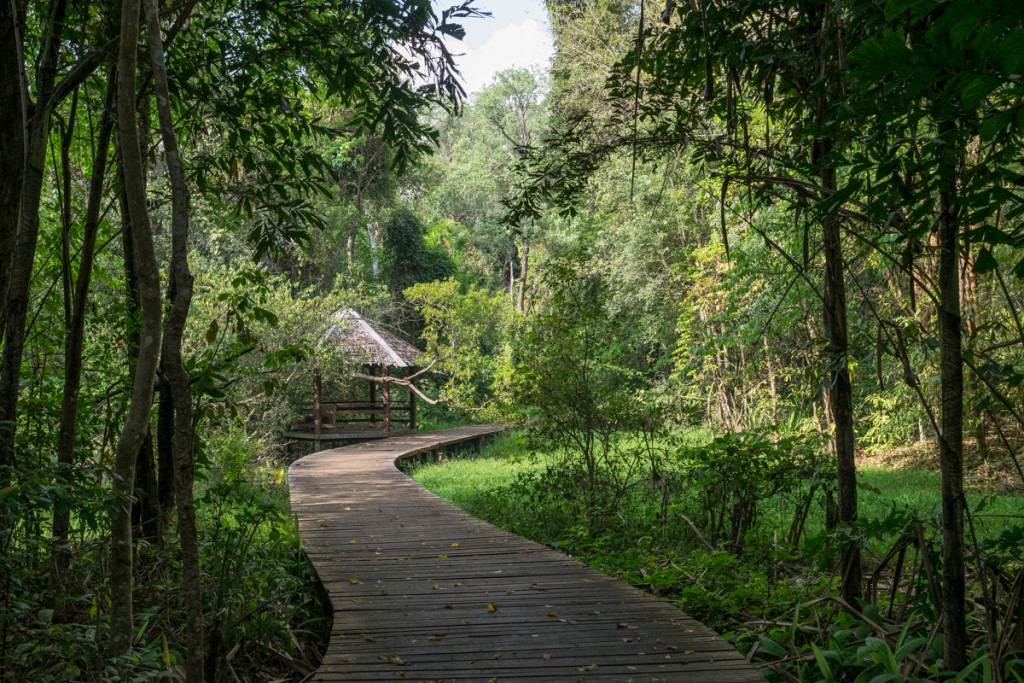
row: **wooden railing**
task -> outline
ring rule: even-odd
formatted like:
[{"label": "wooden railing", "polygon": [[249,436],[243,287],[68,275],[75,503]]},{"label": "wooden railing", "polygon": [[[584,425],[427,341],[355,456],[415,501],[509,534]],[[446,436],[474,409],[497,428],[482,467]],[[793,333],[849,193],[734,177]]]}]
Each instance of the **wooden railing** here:
[{"label": "wooden railing", "polygon": [[416,407],[414,402],[399,404],[389,404],[382,401],[330,401],[319,403],[319,411],[317,405],[304,407],[303,420],[294,426],[297,430],[321,433],[349,429],[355,427],[379,427],[387,431],[398,426],[416,430]]}]

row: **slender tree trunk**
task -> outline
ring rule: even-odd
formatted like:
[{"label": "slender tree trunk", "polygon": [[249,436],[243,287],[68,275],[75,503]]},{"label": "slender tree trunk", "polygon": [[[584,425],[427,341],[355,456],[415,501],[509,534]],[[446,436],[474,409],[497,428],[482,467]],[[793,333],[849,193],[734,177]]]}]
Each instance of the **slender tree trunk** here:
[{"label": "slender tree trunk", "polygon": [[118,68],[118,86],[117,109],[124,189],[130,221],[134,262],[138,279],[142,315],[139,347],[128,414],[116,447],[114,492],[119,508],[113,520],[111,539],[111,578],[110,655],[118,658],[130,650],[133,633],[132,576],[133,571],[131,515],[129,498],[134,481],[136,459],[148,431],[155,375],[160,353],[161,306],[160,279],[149,222],[142,158],[137,127],[135,86],[139,24],[139,0],[122,0]]},{"label": "slender tree trunk", "polygon": [[203,651],[204,635],[198,538],[194,498],[193,407],[190,378],[182,358],[182,346],[185,327],[193,295],[193,279],[188,262],[189,201],[184,170],[179,153],[171,108],[157,0],[143,0],[159,122],[172,192],[172,247],[171,268],[174,296],[172,306],[166,321],[164,346],[167,376],[174,408],[174,429],[172,442],[175,470],[175,486],[178,499],[178,532],[180,540],[186,615],[186,681],[202,681],[204,673]]},{"label": "slender tree trunk", "polygon": [[66,329],[70,329],[74,297],[71,258],[72,203],[71,196],[72,189],[71,176],[71,150],[73,142],[78,101],[78,91],[76,87],[66,123],[58,117],[60,124],[60,186],[59,194],[61,202],[61,269],[63,310]]},{"label": "slender tree trunk", "polygon": [[133,507],[133,528],[141,530],[141,538],[157,543],[161,542],[161,535],[162,517],[157,494],[157,475],[154,457],[154,440],[150,429],[146,435],[138,455],[136,467],[136,478],[134,483],[136,503]]},{"label": "slender tree trunk", "polygon": [[[104,182],[113,127],[115,84],[115,75],[112,69],[108,78],[106,98],[92,168],[78,275],[65,344],[65,370],[57,453],[58,464],[70,469],[73,460],[83,361],[84,324],[99,225]],[[63,617],[67,570],[69,565],[69,553],[66,547],[70,530],[70,510],[65,502],[58,499],[54,509],[53,534],[57,548],[51,560],[50,584],[58,617]]]},{"label": "slender tree trunk", "polygon": [[[847,307],[844,274],[844,265],[839,216],[834,213],[823,217],[822,224],[825,259],[824,314],[825,329],[829,343],[829,393],[833,419],[834,432],[833,437],[837,466],[838,522],[853,526],[857,521],[858,513],[852,390],[848,361],[849,343],[847,325]],[[841,581],[841,595],[854,607],[861,596],[862,573],[859,544],[853,540],[843,548],[840,561]],[[827,165],[819,168],[818,175],[825,192],[834,193],[837,188],[835,169]],[[832,151],[832,139],[819,138],[814,143],[813,161],[819,163]],[[824,111],[821,104],[818,111]]]},{"label": "slender tree trunk", "polygon": [[521,314],[525,313],[525,300],[528,266],[529,243],[528,238],[524,238],[523,244],[520,250],[520,277],[518,286],[517,305],[517,311]]},{"label": "slender tree trunk", "polygon": [[944,665],[947,670],[959,671],[967,664],[966,649],[967,643],[965,601],[963,458],[963,378],[960,291],[959,216],[956,186],[959,162],[955,137],[955,123],[944,121],[939,124],[939,132],[945,151],[939,165],[940,214],[938,226],[940,307],[939,311],[941,396],[942,413],[941,418],[940,459],[942,474],[943,574],[942,612],[944,635]]},{"label": "slender tree trunk", "polygon": [[171,514],[175,509],[175,490],[173,452],[174,408],[171,396],[171,389],[166,378],[166,373],[162,368],[158,373],[157,444],[158,478],[158,495],[163,523],[169,526],[171,519]]},{"label": "slender tree trunk", "polygon": [[770,393],[772,422],[773,426],[778,427],[778,398],[776,380],[776,374],[768,342],[767,335],[762,337],[768,375]]},{"label": "slender tree trunk", "polygon": [[348,262],[348,269],[351,272],[355,265],[355,251],[356,237],[359,230],[360,226],[364,224],[364,210],[362,192],[362,188],[357,188],[356,199],[356,215],[350,225],[347,233],[346,246],[346,251]]},{"label": "slender tree trunk", "polygon": [[366,227],[368,235],[371,252],[372,262],[372,272],[375,280],[379,279],[380,275],[380,269],[377,239],[374,232],[374,225],[368,223]]},{"label": "slender tree trunk", "polygon": [[0,375],[0,465],[15,465],[14,440],[31,280],[39,228],[39,208],[44,176],[44,169],[53,105],[53,89],[67,0],[57,0],[51,7],[46,30],[43,35],[36,78],[36,103],[27,134],[27,154],[21,190],[20,223],[14,253],[6,304],[5,339]]},{"label": "slender tree trunk", "polygon": [[26,141],[26,129],[28,125],[28,110],[25,85],[22,79],[23,70],[22,43],[15,3],[10,0],[0,0],[0,102],[6,103],[0,109],[0,339],[5,334],[8,296],[11,280],[14,254],[21,217],[22,187],[27,154]]}]

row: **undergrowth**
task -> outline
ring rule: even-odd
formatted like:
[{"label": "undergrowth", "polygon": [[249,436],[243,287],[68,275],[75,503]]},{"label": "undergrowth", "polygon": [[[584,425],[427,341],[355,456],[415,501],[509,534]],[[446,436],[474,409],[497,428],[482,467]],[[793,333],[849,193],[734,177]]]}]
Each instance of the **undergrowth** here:
[{"label": "undergrowth", "polygon": [[[110,472],[102,467],[79,467],[69,486],[59,485],[55,468],[24,469],[8,479],[12,483],[0,492],[0,506],[7,519],[19,520],[18,525],[4,530],[0,558],[0,681],[114,681],[177,680],[184,657],[183,602],[178,547],[166,539],[136,540],[134,599],[136,636],[129,656],[119,661],[103,657],[110,603],[107,530],[116,506],[108,495]],[[273,466],[242,470],[226,454],[205,470],[205,481],[197,495],[207,652],[207,681],[300,680],[316,667],[330,628],[312,571],[301,552],[298,536],[289,513],[284,470]],[[75,517],[68,601],[62,614],[54,608],[48,581],[48,559],[52,550],[33,527],[46,526],[57,495],[72,501]]]}]

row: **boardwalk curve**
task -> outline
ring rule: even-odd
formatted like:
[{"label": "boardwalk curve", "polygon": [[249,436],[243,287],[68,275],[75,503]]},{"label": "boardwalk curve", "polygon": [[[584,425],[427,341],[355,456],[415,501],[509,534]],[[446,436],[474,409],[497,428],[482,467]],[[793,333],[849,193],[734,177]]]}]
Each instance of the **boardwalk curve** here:
[{"label": "boardwalk curve", "polygon": [[497,683],[559,681],[621,681],[749,682],[765,680],[743,657],[715,633],[668,604],[584,566],[565,555],[476,519],[422,488],[395,467],[396,460],[500,431],[492,426],[475,426],[398,437],[315,453],[294,463],[289,472],[292,512],[297,516],[304,548],[331,601],[335,616],[330,643],[313,681],[493,681]]}]

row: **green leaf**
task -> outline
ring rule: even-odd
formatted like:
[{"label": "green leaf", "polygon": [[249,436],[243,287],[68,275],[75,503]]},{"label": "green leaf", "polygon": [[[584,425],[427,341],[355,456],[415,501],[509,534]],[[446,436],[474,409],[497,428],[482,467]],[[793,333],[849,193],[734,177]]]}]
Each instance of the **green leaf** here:
[{"label": "green leaf", "polygon": [[979,275],[989,272],[997,268],[998,263],[989,248],[983,247],[979,252],[975,259],[973,267],[974,272]]},{"label": "green leaf", "polygon": [[820,647],[813,643],[811,644],[816,662],[826,681],[831,681],[835,680],[835,676],[829,663]]},{"label": "green leaf", "polygon": [[762,649],[773,656],[781,659],[787,656],[786,650],[777,642],[763,635],[758,637],[762,648]]},{"label": "green leaf", "polygon": [[211,345],[216,340],[219,329],[219,324],[216,318],[211,322],[205,336],[206,341]]}]

